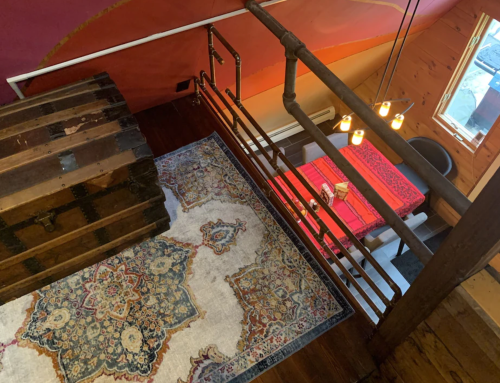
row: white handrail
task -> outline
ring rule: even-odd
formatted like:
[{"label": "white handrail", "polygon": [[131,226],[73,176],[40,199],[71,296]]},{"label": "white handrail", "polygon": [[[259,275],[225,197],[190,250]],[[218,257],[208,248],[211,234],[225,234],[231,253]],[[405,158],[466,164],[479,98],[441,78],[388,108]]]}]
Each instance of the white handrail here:
[{"label": "white handrail", "polygon": [[[5,79],[19,97],[21,99],[26,98],[19,88],[17,82],[22,81],[44,74],[68,67],[80,63],[133,47],[140,45],[169,36],[192,29],[205,25],[229,18],[248,12],[249,11],[245,8],[231,12],[194,23],[170,30],[148,36],[143,38],[119,45],[90,54],[67,61],[30,72]],[[265,7],[286,1],[287,0],[271,0],[259,4],[263,7]]]}]

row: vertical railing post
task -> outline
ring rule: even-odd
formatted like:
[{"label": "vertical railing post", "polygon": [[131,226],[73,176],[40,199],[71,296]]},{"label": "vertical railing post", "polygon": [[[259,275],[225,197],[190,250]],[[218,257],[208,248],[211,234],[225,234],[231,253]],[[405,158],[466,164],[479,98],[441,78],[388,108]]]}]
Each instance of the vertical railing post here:
[{"label": "vertical railing post", "polygon": [[290,49],[285,49],[286,62],[285,75],[284,88],[283,99],[285,104],[288,100],[293,101],[296,97],[295,90],[295,81],[297,73],[297,66],[298,60],[294,52]]},{"label": "vertical railing post", "polygon": [[210,73],[210,77],[214,85],[216,81],[215,72],[215,59],[213,41],[213,33],[211,29],[212,28],[208,28],[208,45],[209,55]]},{"label": "vertical railing post", "polygon": [[199,85],[199,81],[196,77],[194,80],[194,84],[195,96],[193,100],[193,105],[200,105],[201,93],[200,95]]},{"label": "vertical railing post", "polygon": [[237,101],[241,101],[241,60],[239,56],[239,54],[236,59],[236,99]]}]

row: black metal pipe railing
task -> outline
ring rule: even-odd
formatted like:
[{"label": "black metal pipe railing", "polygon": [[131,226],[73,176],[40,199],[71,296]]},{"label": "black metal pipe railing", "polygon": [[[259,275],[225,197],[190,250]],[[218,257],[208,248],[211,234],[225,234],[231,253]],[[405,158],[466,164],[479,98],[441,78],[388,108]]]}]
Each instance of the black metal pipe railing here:
[{"label": "black metal pipe railing", "polygon": [[[267,153],[260,142],[253,134],[232,106],[217,87],[215,80],[204,71],[200,71],[200,79],[195,79],[195,91],[198,98],[206,98],[218,114],[223,124],[237,138],[253,160],[260,173],[273,185],[274,189],[267,184],[268,193],[274,193],[279,201],[285,201],[293,212],[299,217],[303,214],[291,199],[295,198],[300,201],[312,218],[310,223],[306,218],[302,220],[305,227],[322,249],[339,269],[379,318],[383,318],[390,312],[401,295],[401,290],[387,274],[371,254],[361,243],[345,224],[321,198],[317,192],[295,168],[243,106],[239,97],[226,88],[226,93],[240,111],[260,134],[271,148],[272,153]],[[395,293],[390,301],[361,266],[312,208],[283,171],[277,164],[278,159],[282,160],[292,173],[296,177],[318,202],[354,245]],[[240,126],[244,131],[291,192],[290,196],[270,173],[239,131]],[[385,310],[381,311],[355,279],[361,276],[384,304]],[[208,26],[209,35],[215,35],[235,58],[236,64],[240,69],[237,73],[241,74],[241,61],[236,59],[239,55],[213,26]],[[348,261],[352,267],[347,269],[325,240],[325,236],[329,238],[333,244]],[[210,61],[210,72],[215,74],[215,51],[213,47],[213,37],[209,37],[209,54],[213,55]],[[294,77],[288,76],[286,95],[294,97]],[[230,116],[225,113],[207,89],[205,81],[225,107]],[[342,283],[339,277],[327,263],[326,272],[336,281]],[[237,76],[236,89],[241,91],[241,77]],[[318,261],[324,264],[326,260],[322,257]],[[295,76],[295,71],[286,71]],[[313,227],[312,222],[316,223],[317,227]],[[289,58],[293,61],[293,53]],[[358,274],[354,276],[354,269]]]},{"label": "black metal pipe railing", "polygon": [[[215,49],[213,45],[213,35],[215,35],[218,39],[234,58],[235,59],[236,73],[236,99],[241,101],[241,59],[238,53],[234,49],[220,33],[211,23],[208,27],[209,41],[209,54],[211,51],[213,55],[220,57],[219,63],[222,65],[224,64],[224,60],[220,56]],[[215,85],[215,71],[212,58],[210,62],[211,68],[211,79]]]},{"label": "black metal pipe railing", "polygon": [[[232,126],[227,118],[220,118],[220,111],[222,111],[214,99],[205,87],[199,86],[203,92],[197,92],[197,100],[202,99],[206,104],[210,108],[215,112],[221,123],[228,131],[232,131]],[[313,252],[315,258],[332,280],[336,282],[338,287],[346,294],[352,294],[342,279],[333,270],[321,254],[320,257],[316,257]],[[276,201],[283,204],[283,202],[278,195],[270,186],[266,181],[265,184],[261,188],[270,199],[273,194]],[[352,303],[360,314],[375,328],[376,327],[372,320],[366,311],[354,300]],[[264,164],[260,161],[253,164],[255,169],[260,172],[265,179],[271,175],[267,169],[262,170],[259,166]],[[246,141],[242,137],[239,142],[245,141],[245,144],[241,143],[250,153],[254,153],[250,155],[253,159],[258,158]],[[196,78],[194,83],[199,82]],[[195,100],[195,104],[199,103]],[[311,241],[311,245],[314,246],[314,245]]]},{"label": "black metal pipe railing", "polygon": [[[285,28],[254,0],[248,0],[245,7],[251,12],[278,38],[284,47],[287,58],[293,55],[299,59],[363,121],[381,138],[411,167],[415,170],[417,174],[459,214],[463,215],[472,203],[448,180],[397,133],[388,127],[387,123],[381,118],[348,87],[323,64],[314,54],[310,52],[300,40]],[[291,71],[284,78],[292,77]],[[295,105],[292,109],[298,109]],[[285,86],[285,93],[288,91]]]},{"label": "black metal pipe railing", "polygon": [[242,113],[249,121],[252,125],[265,140],[274,153],[277,153],[279,157],[292,173],[303,185],[311,195],[319,204],[329,216],[347,236],[351,242],[363,255],[383,278],[394,292],[392,302],[397,301],[402,295],[399,286],[395,283],[392,280],[383,268],[378,263],[367,249],[363,245],[359,240],[350,230],[346,225],[323,200],[317,192],[279,149],[279,148],[270,138],[265,132],[260,125],[246,109],[241,102],[236,102],[234,97],[229,89],[225,91],[235,103]]},{"label": "black metal pipe railing", "polygon": [[[320,147],[332,160],[354,185],[367,199],[371,204],[417,256],[425,263],[429,261],[433,254],[408,226],[407,226],[399,216],[341,153],[328,139],[300,107],[295,100],[294,86],[295,78],[291,75],[285,75],[285,79],[283,99],[286,109],[301,125],[312,137],[316,141]],[[297,63],[297,59],[288,57],[287,53],[286,66],[286,73],[296,73]]]},{"label": "black metal pipe railing", "polygon": [[[341,262],[327,244],[323,241],[324,235],[328,235],[335,243],[340,245],[342,253],[347,256],[352,266],[360,273],[368,284],[375,287],[377,295],[381,294],[385,298],[384,302],[392,309],[393,305],[387,299],[370,278],[353,258],[348,251],[329,230],[326,226],[296,189],[291,185],[295,191],[294,193],[311,215],[314,215],[317,223],[322,223],[319,234],[307,220],[302,221],[307,229],[322,248],[329,256],[361,296],[380,319],[384,318],[390,310],[386,310],[383,314],[360,285],[356,279]],[[224,115],[223,120],[226,122],[227,126],[238,139],[248,152],[250,156],[257,164],[257,168],[261,173],[264,172],[266,178],[270,180],[279,192],[278,199],[282,196],[298,217],[302,216],[301,212],[288,195],[265,167],[262,162],[239,132],[237,128],[237,124],[232,123],[215,101],[208,91],[204,83],[200,81],[199,86],[218,112]],[[225,105],[229,107],[233,115],[233,121],[242,122],[239,118],[220,92],[217,87],[212,85],[208,76],[203,70],[200,77],[206,79],[214,92]],[[254,136],[253,141],[269,163],[275,163],[275,170],[284,174]],[[325,268],[328,275],[338,283],[344,283],[330,267]],[[251,133],[246,125],[241,125],[246,133]],[[363,313],[368,321],[371,322],[370,317]]]}]

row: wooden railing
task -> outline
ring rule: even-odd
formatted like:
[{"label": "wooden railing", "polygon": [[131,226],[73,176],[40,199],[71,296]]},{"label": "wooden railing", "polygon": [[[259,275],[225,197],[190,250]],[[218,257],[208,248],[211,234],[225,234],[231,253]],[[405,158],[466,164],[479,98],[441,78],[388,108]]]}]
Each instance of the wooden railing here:
[{"label": "wooden railing", "polygon": [[[401,291],[399,287],[389,276],[372,255],[331,208],[321,198],[317,192],[279,149],[244,106],[241,101],[241,61],[240,57],[233,47],[225,40],[213,25],[208,25],[208,37],[210,64],[210,77],[205,71],[201,71],[199,79],[195,79],[195,87],[197,95],[204,98],[216,110],[228,129],[237,139],[257,165],[256,167],[278,192],[277,196],[283,200],[292,208],[296,215],[300,217],[302,213],[282,187],[275,179],[240,132],[241,128],[295,196],[299,200],[318,226],[319,230],[315,229],[308,220],[302,220],[304,226],[346,278],[375,313],[379,319],[383,319],[390,311],[401,297]],[[333,233],[300,193],[283,170],[278,165],[278,158],[282,161],[344,233],[356,248],[389,286],[393,290],[394,294],[390,300],[386,296],[348,250]],[[223,66],[224,60],[214,47],[212,36],[216,36],[235,59],[236,67],[236,95],[229,89],[225,90],[226,96],[218,89],[215,79],[215,60]],[[385,309],[381,310],[374,302],[360,285],[358,278],[362,278],[384,304]],[[273,153],[269,154],[242,119],[240,113],[248,120],[265,141]],[[344,283],[322,256],[317,258],[332,278],[342,285]],[[352,267],[346,267],[327,243],[325,237],[329,238],[336,248],[340,249],[340,254],[347,259]],[[219,104],[209,91],[209,87],[226,110],[230,113],[232,119],[228,117]],[[363,314],[371,322],[370,317],[363,310]],[[236,107],[235,109],[231,103],[226,97],[232,101]],[[270,188],[268,192],[276,192]],[[356,277],[352,269],[357,271]]]},{"label": "wooden railing", "polygon": [[[270,173],[241,134],[239,128],[245,132],[264,157],[318,224],[318,232],[304,219],[304,225],[324,251],[352,284],[380,319],[370,344],[373,355],[381,361],[415,329],[460,282],[485,265],[500,249],[500,205],[497,201],[497,191],[500,186],[500,169],[477,198],[473,204],[449,181],[430,164],[308,50],[305,45],[253,0],[249,0],[246,6],[280,41],[285,48],[286,68],[283,99],[286,110],[294,117],[404,241],[426,266],[402,298],[400,290],[370,253],[294,167],[245,108],[241,100],[241,59],[237,53],[211,24],[208,28],[209,38],[210,76],[203,70],[195,81],[196,96],[211,105],[227,128],[239,141],[257,165],[257,169],[271,182],[274,188],[266,188],[266,193],[276,193],[277,201],[285,200],[299,218],[302,214],[288,195]],[[295,83],[298,58],[408,164],[413,168],[430,187],[453,207],[463,217],[442,245],[434,255],[404,223],[397,214],[356,170],[303,111],[295,100]],[[310,193],[366,259],[395,292],[390,302],[363,269],[309,205],[277,164],[278,159],[282,160],[292,173]],[[226,88],[225,93],[236,107],[231,104],[217,87],[215,80],[215,59],[223,65],[223,59],[213,46],[214,34],[234,57],[237,66],[236,95]],[[325,242],[325,236],[329,238],[384,303],[385,309],[381,311],[364,291],[354,277]],[[312,252],[324,269],[341,287],[345,285],[319,252]],[[273,151],[269,155],[259,141],[240,117],[240,113],[249,121]],[[211,94],[209,87],[229,113],[229,117]]]}]

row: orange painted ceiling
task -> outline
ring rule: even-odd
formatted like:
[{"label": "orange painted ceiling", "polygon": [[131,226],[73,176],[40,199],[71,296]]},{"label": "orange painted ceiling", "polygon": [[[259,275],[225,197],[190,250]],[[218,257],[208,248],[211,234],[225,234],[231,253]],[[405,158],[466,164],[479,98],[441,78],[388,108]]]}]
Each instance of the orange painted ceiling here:
[{"label": "orange painted ceiling", "polygon": [[[55,0],[53,5],[44,4],[43,19],[30,12],[41,12],[38,5],[31,9],[26,5],[34,3],[30,0],[6,0],[8,4],[0,19],[17,32],[14,44],[10,28],[0,40],[6,49],[1,52],[4,60],[0,67],[0,75],[5,78],[36,69],[36,65],[43,66],[51,65],[113,46],[243,8],[243,0],[122,0],[114,4],[109,0],[93,0],[84,5],[74,0]],[[197,75],[202,68],[208,71],[207,31],[201,27],[35,78],[25,90],[25,94],[33,94],[104,71],[110,74],[135,112],[181,97],[190,91],[175,93],[176,84]],[[288,0],[267,8],[283,25],[294,32],[326,64],[393,39],[407,1],[397,0],[386,1],[364,0]],[[217,28],[242,56],[243,99],[283,83],[284,69],[283,48],[275,37],[252,15],[248,13],[216,23]],[[427,27],[458,2],[458,0],[422,0],[414,22],[415,31]],[[227,61],[222,67],[217,64],[217,82],[219,87],[234,86],[234,66],[232,57],[217,43],[218,50]],[[12,101],[14,94],[3,82],[0,86],[0,102]],[[23,20],[37,22],[22,30]],[[19,17],[22,10],[31,17]],[[299,74],[305,73],[305,67],[299,67]],[[56,8],[59,4],[66,12]],[[54,27],[56,20],[61,22]]]}]

